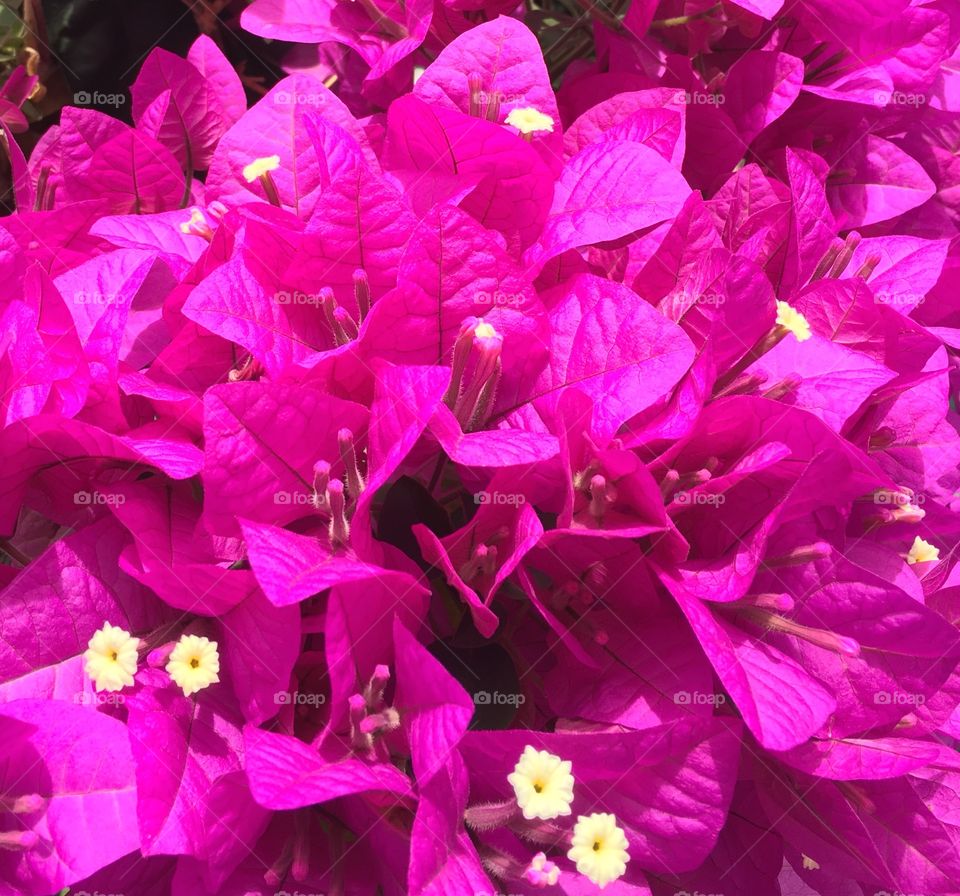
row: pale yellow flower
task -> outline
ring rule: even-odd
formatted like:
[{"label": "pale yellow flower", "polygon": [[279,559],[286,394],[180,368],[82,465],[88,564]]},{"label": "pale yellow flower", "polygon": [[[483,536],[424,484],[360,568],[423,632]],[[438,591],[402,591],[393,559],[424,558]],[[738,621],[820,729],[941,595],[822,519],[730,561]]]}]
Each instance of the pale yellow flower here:
[{"label": "pale yellow flower", "polygon": [[166,669],[175,683],[182,689],[185,696],[189,696],[219,681],[218,675],[220,667],[219,663],[218,644],[206,638],[194,635],[183,635],[171,653]]},{"label": "pale yellow flower", "polygon": [[588,816],[579,816],[573,832],[572,845],[566,856],[576,864],[577,871],[588,878],[601,889],[623,875],[630,857],[627,851],[628,842],[623,831],[617,824],[615,816],[609,813],[595,813]]},{"label": "pale yellow flower", "polygon": [[570,805],[573,800],[573,790],[574,780],[571,763],[543,750],[538,751],[533,746],[527,745],[508,780],[514,790],[517,802],[525,818],[547,820],[571,813]]},{"label": "pale yellow flower", "polygon": [[84,654],[84,671],[94,684],[96,691],[116,692],[127,686],[133,685],[138,662],[138,652],[139,640],[123,629],[105,622],[102,628],[93,635]]}]

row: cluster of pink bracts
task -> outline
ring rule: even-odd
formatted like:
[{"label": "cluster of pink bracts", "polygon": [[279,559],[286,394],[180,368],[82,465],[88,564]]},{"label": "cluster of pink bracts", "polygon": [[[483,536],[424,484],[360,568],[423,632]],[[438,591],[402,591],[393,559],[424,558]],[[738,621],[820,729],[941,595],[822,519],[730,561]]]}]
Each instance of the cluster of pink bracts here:
[{"label": "cluster of pink bracts", "polygon": [[133,127],[90,108],[67,108],[26,160],[9,132],[31,84],[19,73],[1,98],[17,208],[0,230],[0,896],[100,893],[128,896],[589,896],[861,896],[960,893],[960,567],[960,440],[955,409],[960,345],[960,6],[953,0],[636,0],[624,10],[589,1],[580,12],[458,0],[255,0],[239,23],[258,36],[293,42],[286,75],[250,108],[240,79],[212,40],[199,38],[185,58],[155,49],[132,87]]}]

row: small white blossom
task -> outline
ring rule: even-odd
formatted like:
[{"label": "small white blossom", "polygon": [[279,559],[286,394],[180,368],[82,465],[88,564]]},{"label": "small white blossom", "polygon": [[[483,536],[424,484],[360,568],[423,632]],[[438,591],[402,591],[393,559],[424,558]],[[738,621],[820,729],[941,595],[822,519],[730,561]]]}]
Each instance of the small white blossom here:
[{"label": "small white blossom", "polygon": [[539,751],[528,744],[507,781],[513,786],[518,804],[527,820],[536,818],[547,820],[571,813],[570,805],[573,800],[573,790],[574,780],[571,763],[546,751]]},{"label": "small white blossom", "polygon": [[134,684],[134,675],[137,669],[139,640],[123,629],[107,622],[92,637],[84,654],[84,671],[94,683],[96,691],[116,692]]},{"label": "small white blossom", "polygon": [[171,653],[166,668],[172,679],[183,691],[186,697],[219,681],[219,657],[217,643],[196,635],[183,635]]},{"label": "small white blossom", "polygon": [[566,856],[576,864],[577,871],[588,878],[601,889],[623,875],[630,857],[627,851],[628,842],[622,829],[618,826],[614,815],[607,813],[595,813],[588,816],[580,816],[575,826],[570,850]]}]

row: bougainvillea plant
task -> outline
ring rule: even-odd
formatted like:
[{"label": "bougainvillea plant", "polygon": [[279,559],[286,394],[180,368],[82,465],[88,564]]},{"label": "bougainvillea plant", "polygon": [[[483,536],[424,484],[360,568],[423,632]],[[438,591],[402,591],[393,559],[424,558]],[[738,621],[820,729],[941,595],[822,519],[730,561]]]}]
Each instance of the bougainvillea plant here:
[{"label": "bougainvillea plant", "polygon": [[21,72],[4,88],[2,121],[18,209],[0,223],[0,896],[114,893],[126,896],[500,896],[504,894],[794,896],[960,893],[960,451],[955,404],[960,378],[960,5],[954,0],[652,0],[527,8],[496,0],[254,0],[238,21],[251,34],[291,44],[285,74],[254,103],[214,40],[201,36],[184,58],[157,48],[144,61],[131,91],[132,125],[88,108],[67,107],[26,158],[10,130],[32,85]]}]

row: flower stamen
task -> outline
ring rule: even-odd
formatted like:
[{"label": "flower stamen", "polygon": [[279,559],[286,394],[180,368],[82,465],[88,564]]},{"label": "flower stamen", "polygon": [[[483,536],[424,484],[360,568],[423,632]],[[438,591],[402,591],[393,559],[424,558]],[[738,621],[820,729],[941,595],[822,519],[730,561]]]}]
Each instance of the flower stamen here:
[{"label": "flower stamen", "polygon": [[347,519],[345,495],[343,482],[338,479],[330,479],[327,488],[327,500],[331,515],[329,526],[329,535],[331,543],[336,546],[344,546],[349,540],[350,527]]},{"label": "flower stamen", "polygon": [[341,461],[346,469],[347,484],[351,498],[356,501],[365,487],[365,481],[360,471],[355,443],[354,434],[350,429],[345,428],[338,431],[338,443]]},{"label": "flower stamen", "polygon": [[242,173],[245,180],[249,183],[259,181],[269,202],[278,208],[282,206],[276,185],[271,176],[270,172],[276,170],[280,167],[280,157],[276,155],[258,158],[244,167]]}]

